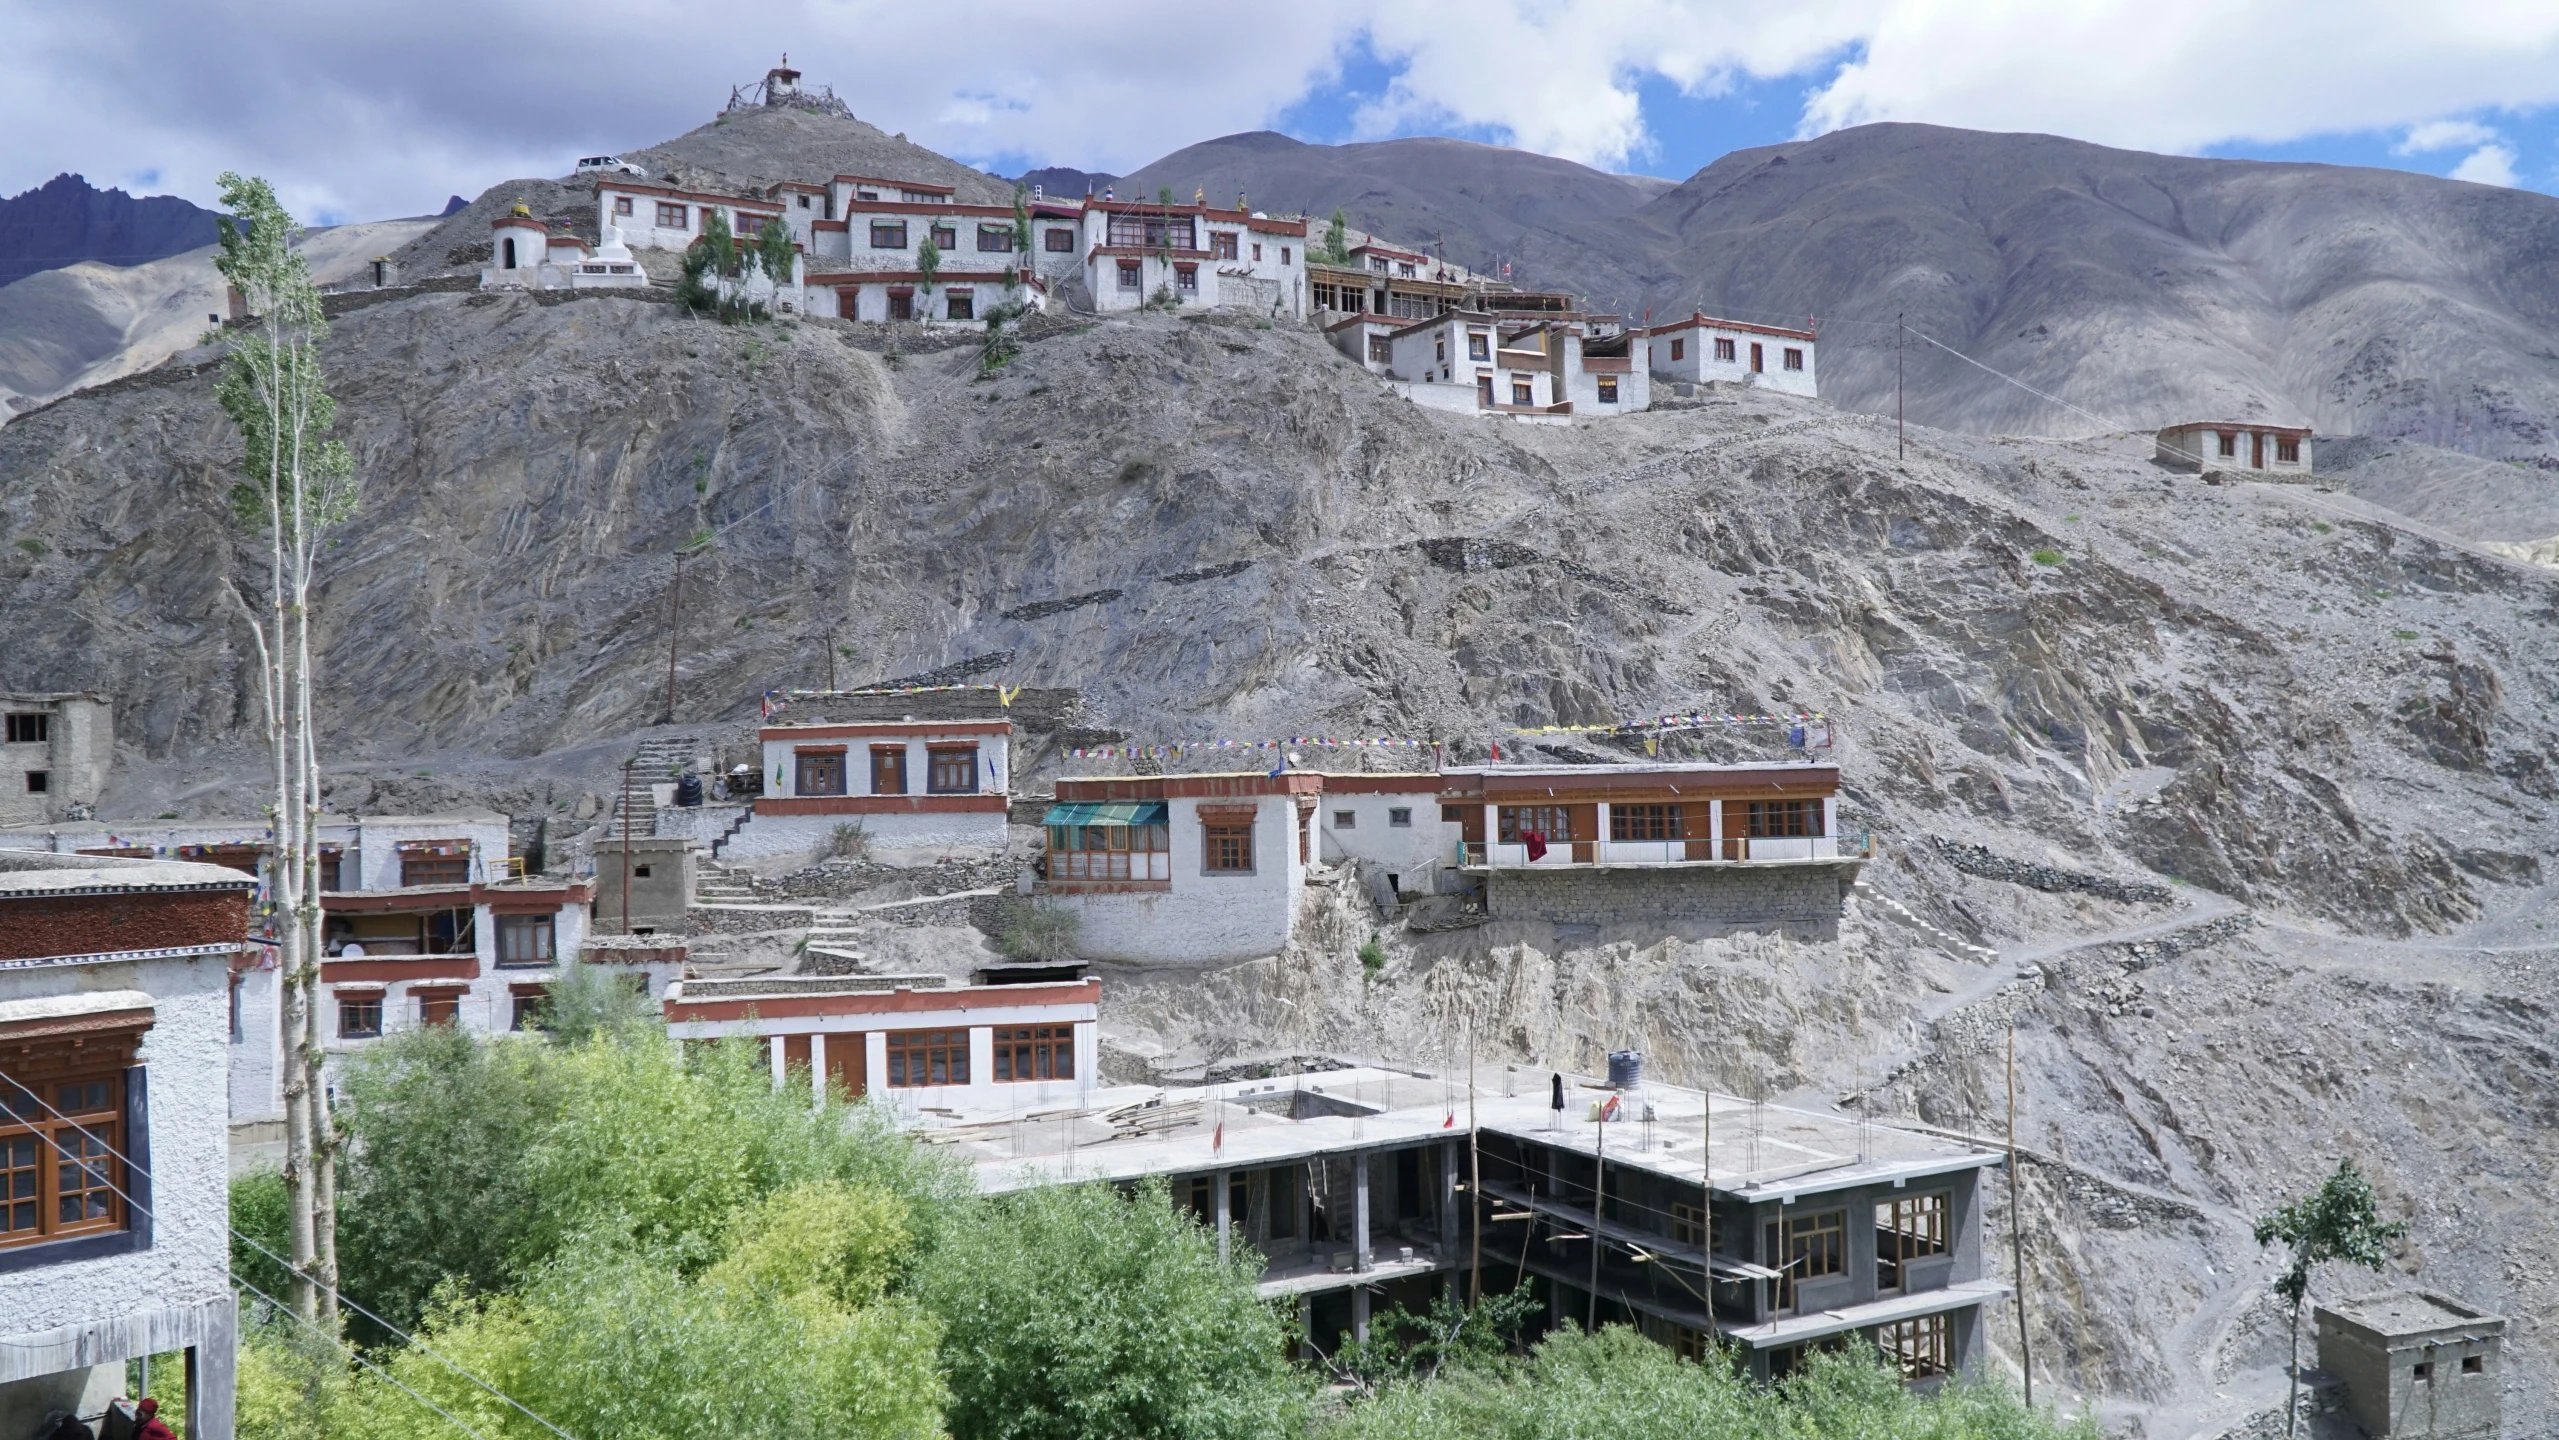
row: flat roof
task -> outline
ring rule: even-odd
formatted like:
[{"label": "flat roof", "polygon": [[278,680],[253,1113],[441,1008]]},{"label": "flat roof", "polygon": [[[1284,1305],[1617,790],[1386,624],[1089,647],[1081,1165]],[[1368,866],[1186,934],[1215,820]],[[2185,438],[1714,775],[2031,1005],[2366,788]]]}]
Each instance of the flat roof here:
[{"label": "flat roof", "polygon": [[[1550,1071],[1485,1067],[1471,1087],[1463,1076],[1358,1067],[1214,1085],[1095,1087],[1074,1102],[1031,1109],[951,1107],[909,1124],[922,1140],[954,1147],[975,1173],[979,1190],[994,1193],[1071,1180],[1125,1180],[1297,1163],[1322,1156],[1465,1138],[1472,1098],[1474,1122],[1483,1133],[1588,1154],[1599,1149],[1601,1126],[1589,1119],[1589,1108],[1614,1094],[1587,1077],[1566,1076],[1567,1104],[1560,1127],[1550,1106]],[[2002,1164],[2000,1153],[1918,1132],[1649,1081],[1622,1097],[1623,1114],[1606,1126],[1606,1161],[1697,1184],[1708,1103],[1713,1108],[1712,1183],[1715,1192],[1755,1203]],[[1648,1104],[1655,1114],[1649,1144],[1640,1117]]]},{"label": "flat roof", "polygon": [[2503,1318],[2477,1311],[2436,1293],[2411,1289],[2377,1294],[2319,1306],[2321,1310],[2385,1335],[2399,1335],[2451,1329],[2503,1329]]},{"label": "flat roof", "polygon": [[255,877],[229,867],[188,861],[56,854],[49,851],[0,849],[0,898],[161,891],[254,890],[259,882]]}]

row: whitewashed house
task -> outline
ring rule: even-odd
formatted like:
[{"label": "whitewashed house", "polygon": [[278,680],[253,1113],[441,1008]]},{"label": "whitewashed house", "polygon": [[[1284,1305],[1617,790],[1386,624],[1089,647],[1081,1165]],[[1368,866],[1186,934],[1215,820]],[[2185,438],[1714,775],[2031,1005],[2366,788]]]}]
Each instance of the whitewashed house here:
[{"label": "whitewashed house", "polygon": [[2264,422],[2218,421],[2189,421],[2164,428],[2157,433],[2155,457],[2162,464],[2192,472],[2266,472],[2277,477],[2303,477],[2312,473],[2310,428],[2281,426]]},{"label": "whitewashed house", "polygon": [[866,1098],[890,1106],[912,1121],[923,1111],[961,1106],[1015,1111],[1073,1106],[1096,1084],[1098,980],[952,986],[941,974],[854,976],[768,976],[681,980],[666,993],[662,1007],[671,1037],[684,1045],[752,1035],[766,1045],[776,1085],[806,1089],[815,1103],[831,1089],[844,1099]]},{"label": "whitewashed house", "polygon": [[712,215],[718,214],[742,245],[757,235],[766,221],[783,218],[786,208],[777,202],[739,196],[723,196],[682,190],[624,178],[605,177],[597,181],[598,233],[603,235],[607,226],[618,228],[625,244],[635,248],[682,252],[705,233]]},{"label": "whitewashed house", "polygon": [[1127,311],[1166,301],[1182,307],[1231,308],[1294,319],[1305,315],[1305,222],[1207,206],[1088,198],[1082,206],[1076,242],[1081,276],[1097,311]]},{"label": "whitewashed house", "polygon": [[1503,414],[1522,419],[1550,420],[1568,416],[1595,417],[1632,413],[1650,406],[1650,378],[1630,359],[1630,333],[1586,318],[1523,319],[1480,310],[1453,310],[1398,325],[1374,314],[1351,315],[1327,327],[1337,346],[1361,360],[1416,404],[1457,413]]},{"label": "whitewashed house", "polygon": [[1276,953],[1288,944],[1313,849],[1314,816],[1325,778],[1309,771],[1248,773],[1061,779],[1045,822],[1046,851],[1030,883],[1039,904],[1078,916],[1078,951],[1089,958],[1130,963],[1185,963],[1242,960]]},{"label": "whitewashed house", "polygon": [[[1035,310],[1045,308],[1046,284],[1017,248],[1017,218],[1012,206],[957,203],[953,186],[840,175],[830,183],[823,204],[832,213],[811,222],[807,281],[810,313],[870,322],[919,321],[982,326],[989,312],[1010,300]],[[928,240],[939,255],[935,272],[928,278],[921,266],[921,253]],[[797,215],[802,193],[794,192],[792,214]]]},{"label": "whitewashed house", "polygon": [[1642,330],[1637,342],[1644,347],[1647,368],[1655,378],[1694,384],[1710,382],[1746,383],[1806,397],[1817,395],[1816,332],[1714,318],[1700,311],[1687,318]]},{"label": "whitewashed house", "polygon": [[742,860],[815,854],[830,849],[839,826],[858,826],[867,834],[870,855],[889,863],[926,863],[945,855],[998,853],[1008,838],[1011,721],[976,717],[895,720],[771,724],[762,728],[763,792],[753,803],[751,818],[721,843],[720,854]]},{"label": "whitewashed house", "polygon": [[247,933],[254,878],[214,864],[0,850],[0,1436],[47,1436],[64,1415],[96,1418],[125,1387],[127,1360],[181,1351],[187,1413],[168,1416],[193,1440],[229,1440],[233,1433],[237,1312],[231,1281],[224,1085],[229,1019],[226,977]]}]

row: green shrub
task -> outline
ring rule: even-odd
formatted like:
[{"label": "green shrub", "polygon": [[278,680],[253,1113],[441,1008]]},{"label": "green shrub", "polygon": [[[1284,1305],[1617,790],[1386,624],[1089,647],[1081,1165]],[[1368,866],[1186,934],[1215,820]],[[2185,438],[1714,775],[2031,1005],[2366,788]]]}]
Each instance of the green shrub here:
[{"label": "green shrub", "polygon": [[1387,956],[1378,934],[1373,930],[1367,941],[1362,944],[1357,953],[1364,972],[1368,978],[1373,979],[1383,971],[1387,962]]},{"label": "green shrub", "polygon": [[2038,565],[2049,567],[2056,567],[2064,564],[2065,558],[2062,552],[2049,548],[2039,548],[2031,553],[2030,558]]},{"label": "green shrub", "polygon": [[995,931],[996,947],[1008,958],[1020,961],[1063,963],[1079,958],[1080,916],[1076,911],[1055,907],[1043,907],[1023,899],[1008,899],[999,907]]}]

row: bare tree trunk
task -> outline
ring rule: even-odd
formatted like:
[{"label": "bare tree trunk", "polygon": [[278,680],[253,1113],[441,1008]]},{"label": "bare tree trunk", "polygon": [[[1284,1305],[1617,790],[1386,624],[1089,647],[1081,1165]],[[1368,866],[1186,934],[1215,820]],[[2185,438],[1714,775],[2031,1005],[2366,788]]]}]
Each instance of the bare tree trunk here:
[{"label": "bare tree trunk", "polygon": [[2303,1295],[2295,1295],[2287,1332],[2290,1381],[2286,1417],[2286,1435],[2289,1439],[2295,1432],[2301,1373],[2299,1354],[2299,1321]]}]

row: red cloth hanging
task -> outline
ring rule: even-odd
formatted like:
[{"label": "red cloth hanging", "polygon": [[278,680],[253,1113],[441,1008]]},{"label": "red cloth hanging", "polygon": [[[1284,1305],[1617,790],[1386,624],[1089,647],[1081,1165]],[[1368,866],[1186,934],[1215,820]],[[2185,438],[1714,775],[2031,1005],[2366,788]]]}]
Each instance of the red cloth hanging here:
[{"label": "red cloth hanging", "polygon": [[1548,851],[1546,836],[1541,831],[1525,830],[1519,833],[1529,861],[1533,863],[1542,859]]}]

